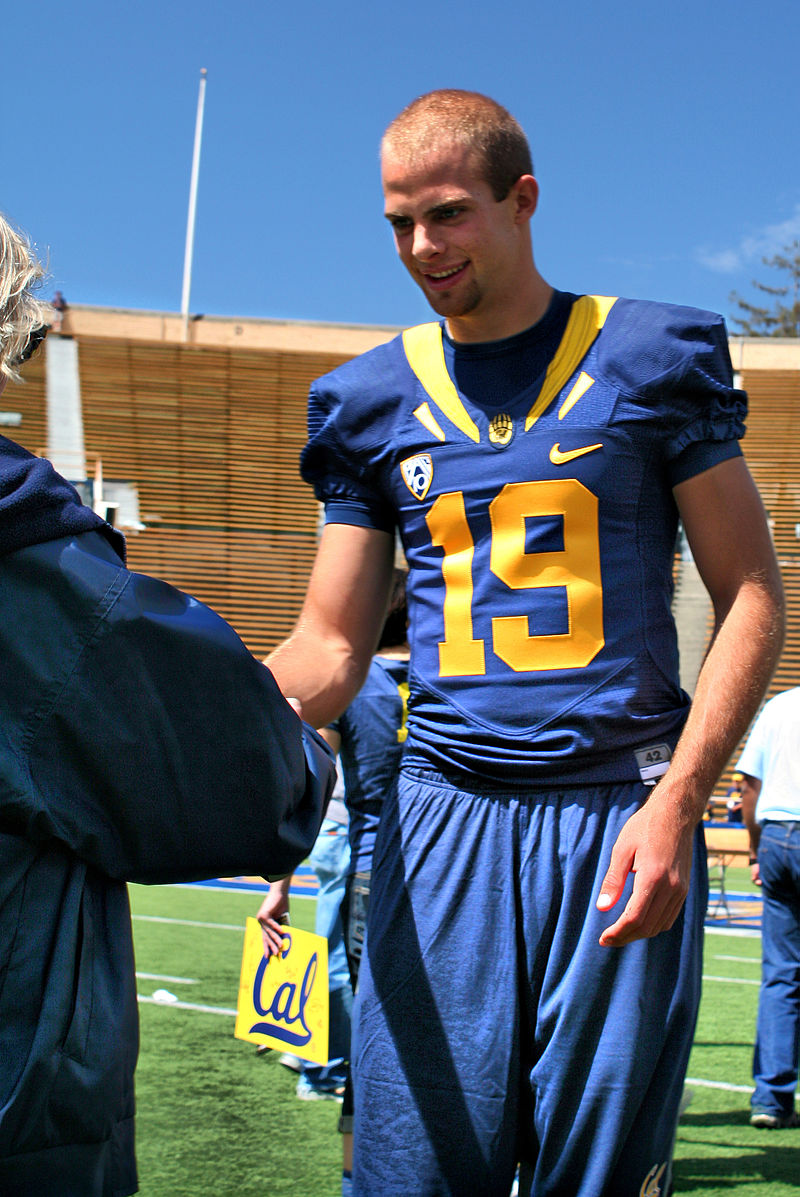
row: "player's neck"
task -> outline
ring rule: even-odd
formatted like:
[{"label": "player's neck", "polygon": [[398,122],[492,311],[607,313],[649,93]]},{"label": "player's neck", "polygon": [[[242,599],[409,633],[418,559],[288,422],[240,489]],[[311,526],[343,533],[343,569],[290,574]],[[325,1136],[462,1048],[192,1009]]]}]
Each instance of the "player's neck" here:
[{"label": "player's neck", "polygon": [[461,317],[446,317],[447,333],[454,342],[477,343],[502,340],[524,331],[536,324],[546,313],[555,290],[535,271],[524,290],[516,291],[509,303],[493,305],[492,310],[476,310]]}]

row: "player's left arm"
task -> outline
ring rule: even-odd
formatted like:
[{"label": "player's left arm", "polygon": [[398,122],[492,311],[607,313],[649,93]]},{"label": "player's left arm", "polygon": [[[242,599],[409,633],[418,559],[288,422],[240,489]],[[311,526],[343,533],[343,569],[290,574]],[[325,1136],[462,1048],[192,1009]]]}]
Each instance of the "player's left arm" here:
[{"label": "player's left arm", "polygon": [[677,918],[688,892],[694,831],[721,772],[755,714],[780,655],[785,627],[784,601],[780,574],[760,497],[742,457],[734,457],[676,486],[674,492],[693,556],[713,604],[715,619],[714,637],[699,676],[690,712],[669,769],[642,807],[625,825],[616,843],[597,905],[599,910],[609,910],[620,898],[628,872],[635,873],[632,895],[620,917],[599,938],[603,946],[618,946],[668,930]]}]

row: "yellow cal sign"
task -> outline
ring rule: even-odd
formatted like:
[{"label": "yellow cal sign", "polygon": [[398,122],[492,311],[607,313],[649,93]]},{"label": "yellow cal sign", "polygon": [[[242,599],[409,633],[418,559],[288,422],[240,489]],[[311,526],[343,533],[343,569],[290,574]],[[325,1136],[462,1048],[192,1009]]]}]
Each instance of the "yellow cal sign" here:
[{"label": "yellow cal sign", "polygon": [[285,927],[281,955],[268,958],[263,955],[261,928],[256,918],[247,918],[234,1037],[257,1043],[265,1043],[280,1050],[288,1050],[303,1059],[322,1064],[328,1061],[328,1015],[329,1011],[327,939],[293,927]]}]

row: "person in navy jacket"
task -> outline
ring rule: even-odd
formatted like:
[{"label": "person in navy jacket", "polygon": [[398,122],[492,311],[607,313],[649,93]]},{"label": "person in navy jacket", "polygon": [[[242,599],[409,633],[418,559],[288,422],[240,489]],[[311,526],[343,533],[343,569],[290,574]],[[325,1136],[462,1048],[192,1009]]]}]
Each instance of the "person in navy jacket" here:
[{"label": "person in navy jacket", "polygon": [[[9,1195],[127,1195],[138,1190],[134,1148],[134,1071],[138,1047],[138,1024],[131,925],[126,882],[168,883],[228,874],[282,875],[293,870],[314,844],[333,781],[333,756],[281,695],[269,670],[250,653],[230,626],[205,605],[165,583],[126,569],[124,538],[87,507],[49,463],[0,436],[0,1192]],[[33,294],[41,269],[25,239],[0,216],[0,391],[40,338],[50,312]]]}]

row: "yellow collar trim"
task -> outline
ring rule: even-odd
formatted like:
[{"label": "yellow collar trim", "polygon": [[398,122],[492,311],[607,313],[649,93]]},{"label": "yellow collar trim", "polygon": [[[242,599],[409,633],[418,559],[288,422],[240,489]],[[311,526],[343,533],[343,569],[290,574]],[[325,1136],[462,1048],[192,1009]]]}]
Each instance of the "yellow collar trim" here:
[{"label": "yellow collar trim", "polygon": [[476,443],[480,441],[479,430],[467,411],[447,371],[444,355],[441,328],[437,321],[409,328],[403,334],[403,347],[410,366],[425,390],[445,417],[461,431]]},{"label": "yellow collar trim", "polygon": [[603,326],[611,309],[616,301],[616,297],[590,296],[581,296],[574,304],[561,343],[548,368],[542,389],[526,418],[524,430],[528,431],[549,406],[583,358]]},{"label": "yellow collar trim", "polygon": [[[442,414],[459,430],[476,443],[480,441],[479,429],[467,411],[449,374],[445,363],[441,325],[437,322],[430,322],[404,330],[402,336],[403,346],[409,365],[426,392]],[[541,391],[526,417],[525,430],[529,430],[561,390],[594,341],[615,302],[617,297],[582,296],[574,304],[561,342],[548,368]],[[445,439],[427,404],[422,404],[414,413],[429,430],[440,439]]]}]

